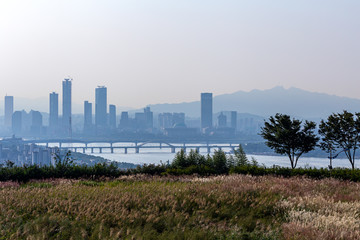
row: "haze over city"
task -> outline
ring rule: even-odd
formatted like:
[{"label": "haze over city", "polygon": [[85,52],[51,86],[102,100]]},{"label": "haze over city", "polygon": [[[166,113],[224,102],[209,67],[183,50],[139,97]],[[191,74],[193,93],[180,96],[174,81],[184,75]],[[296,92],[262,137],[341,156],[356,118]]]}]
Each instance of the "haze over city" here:
[{"label": "haze over city", "polygon": [[359,44],[360,34],[358,30],[360,2],[355,0],[343,1],[244,1],[94,1],[85,0],[79,1],[21,1],[5,0],[0,2],[0,61],[1,83],[0,96],[11,95],[15,97],[34,98],[47,98],[51,91],[61,92],[61,80],[69,75],[74,79],[73,90],[73,102],[80,104],[85,100],[94,101],[94,89],[100,84],[108,87],[109,102],[121,106],[140,108],[150,104],[170,102],[198,101],[200,92],[212,92],[215,96],[240,90],[267,89],[280,85],[287,88],[296,87],[310,91],[320,92],[355,98],[359,98],[360,76],[358,69],[360,50]]}]

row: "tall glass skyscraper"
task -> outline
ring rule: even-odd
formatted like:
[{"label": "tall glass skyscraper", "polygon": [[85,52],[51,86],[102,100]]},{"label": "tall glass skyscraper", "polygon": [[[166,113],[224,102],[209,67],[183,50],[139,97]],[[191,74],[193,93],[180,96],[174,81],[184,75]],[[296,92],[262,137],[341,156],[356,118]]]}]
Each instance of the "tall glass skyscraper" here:
[{"label": "tall glass skyscraper", "polygon": [[85,133],[90,130],[91,130],[92,126],[92,103],[85,101],[84,104],[84,133]]},{"label": "tall glass skyscraper", "polygon": [[58,126],[58,119],[59,115],[58,110],[58,94],[54,92],[53,92],[51,93],[50,94],[50,102],[49,107],[50,105],[49,114],[49,128],[52,130],[56,129]]},{"label": "tall glass skyscraper", "polygon": [[116,127],[116,106],[114,105],[109,105],[109,126],[111,129],[115,129]]},{"label": "tall glass skyscraper", "polygon": [[212,93],[201,93],[201,127],[202,129],[207,128],[212,128],[213,124],[212,116],[213,114],[213,108]]},{"label": "tall glass skyscraper", "polygon": [[11,127],[12,123],[12,119],[14,104],[14,100],[13,96],[5,96],[5,103],[4,122],[5,126],[10,127]]},{"label": "tall glass skyscraper", "polygon": [[106,127],[107,125],[107,88],[104,86],[98,86],[95,90],[95,123],[96,127]]},{"label": "tall glass skyscraper", "polygon": [[72,131],[71,126],[71,118],[72,114],[71,105],[71,95],[72,83],[72,79],[64,79],[63,82],[63,94],[62,105],[63,109],[62,110],[63,112],[62,117],[62,121],[64,129],[70,137]]}]

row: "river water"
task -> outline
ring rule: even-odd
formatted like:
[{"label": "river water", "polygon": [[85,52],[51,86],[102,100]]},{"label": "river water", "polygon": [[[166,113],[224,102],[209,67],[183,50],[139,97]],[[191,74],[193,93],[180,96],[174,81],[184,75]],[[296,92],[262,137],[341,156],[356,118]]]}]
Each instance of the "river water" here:
[{"label": "river water", "polygon": [[[171,153],[171,149],[167,148],[140,148],[140,153],[135,153],[135,148],[129,148],[127,154],[124,153],[124,149],[114,149],[114,153],[111,153],[110,149],[103,149],[102,153],[99,153],[99,150],[95,148],[93,154],[89,148],[84,152],[90,155],[99,156],[113,161],[137,164],[155,164],[171,162],[174,158],[175,154]],[[290,167],[290,162],[287,156],[252,155],[247,155],[249,159],[255,158],[261,166],[263,164],[268,167],[275,165],[286,167]],[[326,168],[329,164],[329,159],[325,158],[301,157],[298,163],[298,167],[314,167],[319,168],[323,167]],[[343,167],[350,168],[351,166],[348,160],[339,158],[333,160],[333,167]],[[64,147],[80,147],[85,146],[82,144],[63,144]],[[128,146],[133,143],[117,143],[112,146]],[[201,148],[200,153],[206,156],[207,152],[206,148]],[[102,144],[97,143],[93,145],[107,147],[110,145],[106,143]],[[231,152],[230,148],[223,147],[222,150],[226,152]],[[202,144],[191,144],[194,146],[205,146]],[[187,148],[187,152],[189,152],[191,148]],[[155,146],[159,146],[159,144],[153,144]],[[87,147],[91,147],[90,143]],[[147,146],[151,146],[151,144],[147,144]],[[212,153],[215,149],[211,149]],[[82,152],[82,149],[77,151]],[[222,144],[215,144],[218,146]],[[357,168],[359,165],[355,164]],[[177,152],[180,149],[176,149]]]},{"label": "river water", "polygon": [[[90,155],[99,156],[113,161],[140,164],[152,164],[150,163],[158,164],[162,162],[166,164],[169,160],[170,164],[176,155],[172,153],[170,148],[140,148],[140,153],[135,153],[135,148],[129,148],[127,154],[124,153],[124,149],[114,149],[114,153],[111,153],[110,149],[103,148],[102,153],[99,153],[99,149],[94,148],[94,152],[93,154],[89,148],[84,152]],[[257,160],[259,164],[263,164],[268,167],[275,165],[286,167],[290,167],[290,162],[287,156],[250,155],[249,153],[248,157],[250,160],[253,156]],[[323,167],[326,168],[329,164],[329,159],[323,158],[301,157],[298,163],[298,167],[314,167],[319,168]],[[339,158],[333,160],[333,167],[343,167],[350,168],[351,166],[348,160]],[[83,144],[77,144],[63,144],[64,147],[83,147]],[[129,146],[134,143],[117,143],[112,146]],[[98,146],[108,147],[110,145],[105,143],[103,144],[96,143],[92,147]],[[201,148],[200,153],[206,156],[207,152],[206,148]],[[226,152],[231,152],[230,148],[223,147],[222,150]],[[147,146],[159,146],[159,144],[147,144]],[[205,146],[202,144],[191,144],[194,146]],[[189,152],[191,148],[187,148],[187,152]],[[82,148],[77,151],[82,152]],[[212,153],[215,149],[211,149]],[[88,147],[92,146],[89,143]],[[215,144],[218,146],[222,144]],[[176,149],[177,152],[180,149]]]}]

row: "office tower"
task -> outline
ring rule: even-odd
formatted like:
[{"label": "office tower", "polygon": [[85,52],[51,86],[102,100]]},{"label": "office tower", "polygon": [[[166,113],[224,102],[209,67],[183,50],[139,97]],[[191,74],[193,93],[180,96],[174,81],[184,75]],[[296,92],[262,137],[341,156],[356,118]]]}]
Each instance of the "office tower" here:
[{"label": "office tower", "polygon": [[122,129],[128,129],[130,127],[129,120],[128,112],[122,112],[121,115],[120,122],[120,126],[118,126]]},{"label": "office tower", "polygon": [[144,108],[145,126],[145,128],[148,129],[152,129],[153,127],[153,112],[150,111],[150,107],[145,107],[147,108]]},{"label": "office tower", "polygon": [[237,111],[231,111],[231,128],[234,128],[236,132],[237,124]]},{"label": "office tower", "polygon": [[84,132],[91,130],[92,126],[92,103],[90,103],[87,101],[85,101],[84,104]]},{"label": "office tower", "polygon": [[98,86],[95,90],[95,125],[98,127],[106,127],[107,125],[107,88],[104,86]]},{"label": "office tower", "polygon": [[5,126],[10,127],[12,124],[12,120],[14,101],[13,96],[5,96],[5,107],[4,118],[4,122]]},{"label": "office tower", "polygon": [[42,120],[42,116],[40,112],[39,111],[35,111],[31,110],[29,114],[31,118],[31,123],[30,130],[32,135],[38,135],[42,132],[41,131],[43,125]]},{"label": "office tower", "polygon": [[219,128],[223,128],[227,126],[227,118],[223,113],[222,111],[221,113],[218,117],[218,126]]},{"label": "office tower", "polygon": [[58,94],[54,92],[53,92],[51,93],[50,94],[50,102],[49,107],[50,105],[49,114],[49,128],[52,130],[56,129],[58,126],[58,115],[59,117],[58,110]]},{"label": "office tower", "polygon": [[158,115],[159,128],[160,127],[161,129],[170,128],[171,128],[175,126],[184,125],[185,123],[185,113],[162,113]]},{"label": "office tower", "polygon": [[172,124],[173,126],[181,124],[182,125],[186,124],[185,123],[185,113],[173,113],[173,119]]},{"label": "office tower", "polygon": [[160,127],[162,129],[169,128],[173,127],[173,114],[169,113],[162,113],[158,115],[159,128]]},{"label": "office tower", "polygon": [[109,105],[109,124],[110,128],[115,129],[116,127],[116,106],[114,105]]},{"label": "office tower", "polygon": [[18,135],[20,135],[22,132],[22,115],[23,115],[22,111],[15,111],[12,116],[12,128],[13,134]]},{"label": "office tower", "polygon": [[63,91],[62,108],[63,106],[62,112],[63,110],[62,119],[63,127],[66,132],[70,137],[71,135],[72,130],[71,127],[71,119],[72,115],[71,106],[71,95],[72,83],[72,79],[64,79],[63,82]]},{"label": "office tower", "polygon": [[212,128],[213,124],[212,117],[213,111],[212,104],[213,106],[212,99],[212,93],[201,93],[201,127],[202,129],[207,128]]}]

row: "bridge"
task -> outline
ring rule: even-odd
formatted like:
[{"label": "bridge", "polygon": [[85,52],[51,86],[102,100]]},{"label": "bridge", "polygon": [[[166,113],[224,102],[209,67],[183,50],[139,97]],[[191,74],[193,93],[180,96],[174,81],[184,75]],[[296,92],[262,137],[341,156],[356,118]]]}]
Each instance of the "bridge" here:
[{"label": "bridge", "polygon": [[[93,153],[103,153],[104,150],[110,150],[110,153],[114,153],[116,149],[117,150],[122,150],[126,155],[131,148],[136,153],[140,153],[140,149],[168,149],[172,152],[170,153],[174,153],[178,150],[182,149],[186,152],[187,149],[196,149],[199,153],[201,149],[206,149],[207,153],[211,153],[211,149],[216,149],[229,148],[233,150],[237,147],[237,144],[227,143],[229,144],[216,144],[202,143],[204,144],[184,143],[181,144],[177,143],[170,143],[163,141],[132,142],[118,141],[93,141],[71,140],[26,140],[25,143],[42,144],[48,146],[57,147],[61,150],[69,150],[75,152],[81,151],[80,152],[84,153],[89,150]],[[122,144],[124,145],[117,145]]]}]

